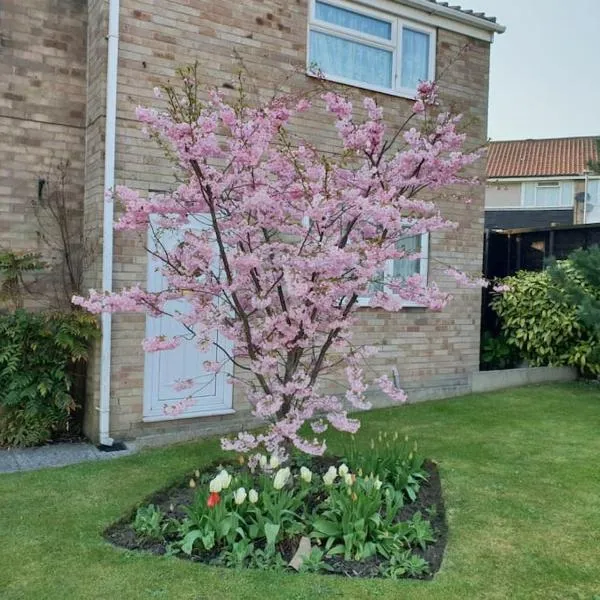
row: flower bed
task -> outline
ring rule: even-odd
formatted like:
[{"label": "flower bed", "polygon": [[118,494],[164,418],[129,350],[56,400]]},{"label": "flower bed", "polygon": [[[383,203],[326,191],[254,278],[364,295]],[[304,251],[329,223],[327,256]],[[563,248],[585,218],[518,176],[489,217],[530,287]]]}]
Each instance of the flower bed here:
[{"label": "flower bed", "polygon": [[446,530],[440,481],[435,465],[418,456],[406,443],[381,436],[365,456],[351,449],[343,459],[293,457],[282,466],[277,456],[240,458],[238,462],[212,466],[203,472],[197,471],[184,482],[156,494],[134,512],[108,529],[105,535],[112,543],[132,549],[140,549],[233,568],[254,568],[343,574],[349,576],[430,578],[440,565],[445,544]]}]

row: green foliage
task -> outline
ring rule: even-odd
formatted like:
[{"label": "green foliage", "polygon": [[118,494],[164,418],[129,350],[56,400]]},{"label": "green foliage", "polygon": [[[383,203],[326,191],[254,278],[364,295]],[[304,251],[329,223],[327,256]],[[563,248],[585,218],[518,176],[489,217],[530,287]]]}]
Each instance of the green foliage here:
[{"label": "green foliage", "polygon": [[62,430],[66,425],[70,414],[76,407],[76,401],[72,394],[73,378],[73,368],[77,362],[87,360],[90,341],[99,335],[95,318],[86,313],[30,313],[20,309],[11,314],[0,315],[0,446],[27,446],[42,443],[51,438],[54,432]]},{"label": "green foliage", "polygon": [[[562,298],[577,308],[577,315],[584,327],[600,336],[600,249],[597,245],[588,249],[579,249],[570,254],[568,260],[572,269],[572,273],[561,267],[561,263],[553,263],[548,270],[553,283],[560,291]],[[573,272],[577,276],[572,276]]]},{"label": "green foliage", "polygon": [[507,341],[506,337],[501,333],[495,336],[487,330],[483,335],[482,344],[482,355],[481,353],[482,368],[486,370],[493,370],[510,369],[516,367],[520,359],[520,355],[518,349]]},{"label": "green foliage", "polygon": [[[341,556],[346,560],[364,560],[376,556],[386,561],[410,548],[424,549],[436,540],[431,524],[418,512],[409,520],[399,521],[399,514],[405,503],[405,492],[373,475],[364,476],[352,473],[347,465],[331,466],[324,475],[307,469],[304,457],[300,469],[297,464],[276,470],[252,471],[242,466],[230,472],[220,467],[216,476],[211,479],[197,471],[191,487],[197,487],[193,502],[185,508],[186,518],[167,520],[154,504],[137,511],[133,526],[141,541],[163,539],[169,554],[181,553],[195,557],[204,557],[212,563],[234,568],[251,567],[267,570],[288,568],[282,556],[293,548],[301,537],[307,537],[317,542],[301,562],[300,570],[306,572],[322,572],[334,569],[327,561],[332,557]],[[397,458],[402,462],[411,459],[415,450]]]},{"label": "green foliage", "polygon": [[152,541],[161,541],[164,537],[164,516],[161,510],[153,504],[147,506],[138,508],[132,527],[136,533],[140,538]]},{"label": "green foliage", "polygon": [[409,444],[408,438],[401,440],[397,432],[389,436],[387,432],[380,432],[376,439],[372,439],[370,445],[370,451],[359,450],[353,440],[350,446],[346,448],[344,455],[349,466],[355,471],[376,476],[383,482],[390,484],[394,489],[402,491],[408,500],[412,501],[416,499],[421,483],[426,480],[427,474],[424,465],[424,457],[417,453],[417,443]]},{"label": "green foliage", "polygon": [[16,309],[23,307],[23,299],[25,288],[25,284],[24,277],[27,272],[38,271],[47,267],[40,259],[40,255],[35,253],[17,253],[9,251],[7,252],[0,252],[0,302],[6,302]]},{"label": "green foliage", "polygon": [[[548,271],[538,272],[521,271],[515,275],[504,279],[503,284],[509,286],[510,290],[495,296],[490,304],[500,318],[502,331],[508,343],[519,351],[522,356],[531,366],[551,366],[572,365],[584,372],[596,374],[600,373],[599,336],[584,325],[579,316],[578,307],[572,304],[562,288]],[[585,281],[569,262],[564,261],[555,265],[568,280],[587,289]]]},{"label": "green foliage", "polygon": [[316,547],[312,547],[310,553],[303,558],[299,568],[299,571],[303,573],[317,573],[325,571],[331,571],[332,567],[324,560],[325,556],[325,552],[323,549]]},{"label": "green foliage", "polygon": [[390,557],[389,561],[383,564],[380,569],[380,573],[385,577],[396,579],[407,576],[412,577],[418,577],[429,573],[429,566],[426,560],[421,557],[414,554],[410,550],[406,550]]}]

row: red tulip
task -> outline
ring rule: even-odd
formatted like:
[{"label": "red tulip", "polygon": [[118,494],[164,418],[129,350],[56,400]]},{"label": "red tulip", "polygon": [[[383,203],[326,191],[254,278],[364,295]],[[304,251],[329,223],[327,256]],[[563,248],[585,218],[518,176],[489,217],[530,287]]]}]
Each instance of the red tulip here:
[{"label": "red tulip", "polygon": [[221,500],[219,493],[215,492],[211,492],[208,498],[207,503],[208,508],[212,508],[218,504]]}]

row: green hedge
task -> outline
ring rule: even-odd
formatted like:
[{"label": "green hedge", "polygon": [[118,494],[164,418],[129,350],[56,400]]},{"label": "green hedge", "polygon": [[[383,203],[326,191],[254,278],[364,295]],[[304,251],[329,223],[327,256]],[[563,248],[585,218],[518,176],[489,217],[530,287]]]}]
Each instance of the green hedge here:
[{"label": "green hedge", "polygon": [[[571,301],[555,278],[548,271],[538,272],[520,271],[515,275],[504,279],[502,283],[508,286],[510,290],[497,295],[491,301],[492,307],[499,316],[502,332],[506,342],[518,350],[522,358],[526,359],[531,366],[553,366],[570,365],[579,368],[582,373],[596,375],[600,374],[600,340],[594,330],[584,324],[581,319],[577,308]],[[556,268],[561,269],[565,278],[582,286],[586,285],[579,274],[568,261],[557,263]],[[595,290],[588,290],[591,295]]]},{"label": "green hedge", "polygon": [[77,406],[73,393],[73,374],[77,365],[87,361],[90,341],[100,335],[94,316],[82,312],[64,313],[35,313],[18,310],[13,313],[0,316],[0,446],[28,446],[43,443],[65,429],[70,415]]}]

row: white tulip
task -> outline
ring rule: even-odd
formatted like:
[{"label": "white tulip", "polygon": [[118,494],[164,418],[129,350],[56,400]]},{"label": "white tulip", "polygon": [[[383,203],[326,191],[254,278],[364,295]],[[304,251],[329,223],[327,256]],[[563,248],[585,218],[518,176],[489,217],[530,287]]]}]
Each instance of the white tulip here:
[{"label": "white tulip", "polygon": [[307,467],[303,466],[300,469],[300,475],[301,479],[307,483],[310,483],[312,478],[312,473]]},{"label": "white tulip", "polygon": [[261,454],[259,458],[259,464],[262,470],[263,468],[263,471],[266,467],[268,463],[268,460],[266,456]]},{"label": "white tulip", "polygon": [[216,477],[210,481],[209,486],[209,491],[212,493],[219,493],[222,491],[223,487],[222,482],[219,476]]},{"label": "white tulip", "polygon": [[338,470],[340,477],[344,477],[349,473],[349,469],[347,465],[344,462],[339,468]]},{"label": "white tulip", "polygon": [[287,482],[290,476],[290,471],[289,466],[285,468],[279,469],[274,478],[273,487],[277,490],[281,490]]},{"label": "white tulip", "polygon": [[245,500],[247,496],[247,495],[246,491],[244,487],[239,487],[234,493],[233,498],[234,496],[234,501],[236,505],[241,505]]},{"label": "white tulip", "polygon": [[232,476],[224,469],[218,474],[217,478],[221,481],[222,489],[227,489],[231,483],[232,479]]},{"label": "white tulip", "polygon": [[333,466],[331,466],[328,470],[323,477],[323,481],[326,486],[329,486],[333,484],[337,476],[337,469]]},{"label": "white tulip", "polygon": [[377,477],[374,482],[374,486],[376,490],[378,490],[380,489],[382,485],[382,481]]},{"label": "white tulip", "polygon": [[248,494],[248,498],[250,503],[255,504],[258,500],[258,493],[255,489],[251,489]]},{"label": "white tulip", "polygon": [[353,475],[349,473],[346,473],[346,475],[344,477],[345,484],[348,486],[352,486],[354,481]]},{"label": "white tulip", "polygon": [[272,469],[276,469],[280,466],[280,462],[277,456],[278,455],[272,455],[270,458],[269,463],[269,467]]}]

